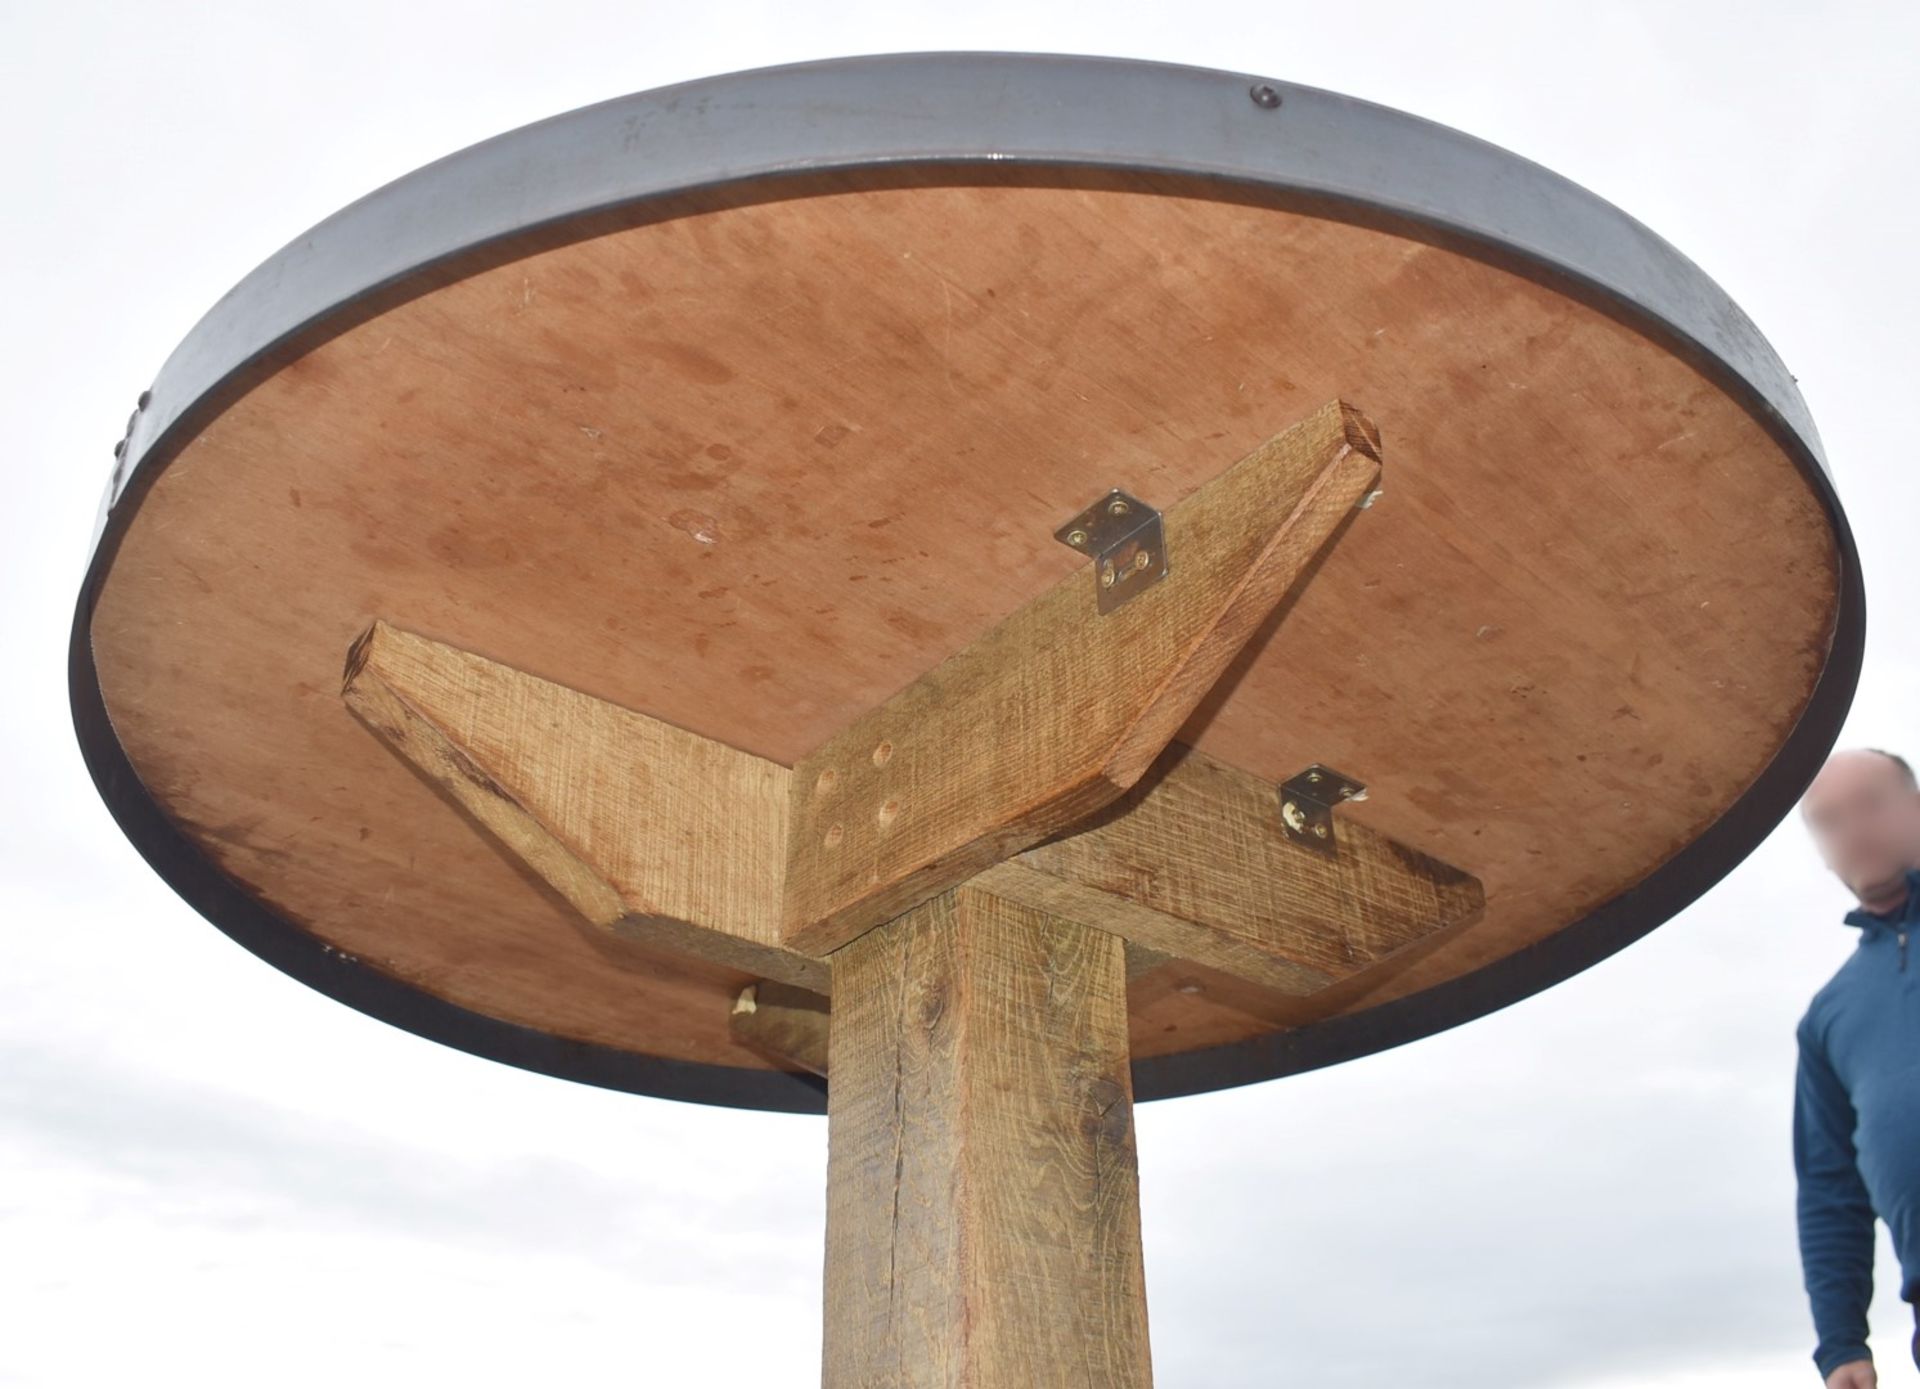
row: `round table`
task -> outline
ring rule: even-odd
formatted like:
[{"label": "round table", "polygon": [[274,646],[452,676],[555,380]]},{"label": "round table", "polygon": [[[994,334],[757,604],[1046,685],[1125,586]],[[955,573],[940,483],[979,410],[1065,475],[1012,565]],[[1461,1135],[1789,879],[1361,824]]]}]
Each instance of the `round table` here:
[{"label": "round table", "polygon": [[[205,314],[142,394],[116,453],[72,630],[70,693],[87,764],[120,826],[169,885],[248,950],[346,1004],[432,1039],[539,1072],[660,1097],[831,1114],[827,1381],[1146,1382],[1130,1104],[1286,1075],[1425,1037],[1551,986],[1648,933],[1733,868],[1789,810],[1834,740],[1858,677],[1864,618],[1859,562],[1806,403],[1762,334],[1699,267],[1632,217],[1542,167],[1465,134],[1371,103],[1249,73],[1061,54],[936,52],[806,62],[691,81],[582,108],[473,145],[369,193],[271,255]],[[900,1281],[906,1238],[927,1277]]]}]

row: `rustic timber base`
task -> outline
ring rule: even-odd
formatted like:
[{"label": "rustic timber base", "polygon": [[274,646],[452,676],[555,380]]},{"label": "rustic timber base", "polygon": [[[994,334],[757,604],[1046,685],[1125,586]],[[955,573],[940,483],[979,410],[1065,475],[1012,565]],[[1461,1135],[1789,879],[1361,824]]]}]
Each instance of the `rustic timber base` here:
[{"label": "rustic timber base", "polygon": [[903,1386],[1097,1385],[1133,1389],[1151,1384],[1126,1029],[1124,940],[963,886],[941,894],[835,952],[837,1019],[831,1045],[823,1383],[833,1389]]},{"label": "rustic timber base", "polygon": [[728,1026],[742,1044],[827,1078],[830,1140],[823,1371],[827,1386],[1144,1386],[1150,1384],[1126,999],[1130,977],[1169,959],[1194,961],[1268,996],[1306,997],[1484,910],[1477,878],[1348,822],[1315,846],[1289,840],[1273,788],[1171,741],[1201,699],[1374,489],[1380,472],[1379,433],[1352,405],[1334,399],[1166,511],[1162,577],[1118,605],[1103,604],[1086,569],[1039,596],[790,768],[378,620],[348,652],[342,693],[352,711],[577,909],[586,927],[738,969],[758,980],[741,992]]}]

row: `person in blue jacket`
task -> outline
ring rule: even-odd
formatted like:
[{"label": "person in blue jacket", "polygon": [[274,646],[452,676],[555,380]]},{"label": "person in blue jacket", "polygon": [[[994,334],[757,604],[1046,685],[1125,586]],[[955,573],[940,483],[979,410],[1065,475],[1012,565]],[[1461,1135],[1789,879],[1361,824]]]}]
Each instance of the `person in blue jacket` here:
[{"label": "person in blue jacket", "polygon": [[1877,1376],[1867,1343],[1877,1217],[1887,1224],[1901,1269],[1901,1297],[1915,1307],[1911,1352],[1920,1367],[1920,785],[1906,759],[1877,749],[1851,749],[1832,754],[1802,797],[1802,814],[1825,862],[1859,901],[1843,921],[1861,932],[1856,946],[1831,979],[1815,993],[1797,1026],[1798,1056],[1792,1127],[1800,1255],[1817,1338],[1812,1358],[1828,1389],[1875,1389]]}]

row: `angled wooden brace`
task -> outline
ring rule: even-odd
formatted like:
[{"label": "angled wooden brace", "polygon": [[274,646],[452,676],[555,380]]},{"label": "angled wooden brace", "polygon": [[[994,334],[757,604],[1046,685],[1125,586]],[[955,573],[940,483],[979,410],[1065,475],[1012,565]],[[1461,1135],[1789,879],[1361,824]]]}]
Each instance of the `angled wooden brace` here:
[{"label": "angled wooden brace", "polygon": [[832,738],[794,768],[782,940],[805,954],[823,954],[1037,841],[1071,827],[1122,794],[1141,777],[1249,637],[1374,484],[1381,469],[1377,430],[1358,410],[1337,398],[1272,439],[1172,507],[1163,516],[1169,575],[1114,611],[1099,614],[1086,573],[1073,574]]},{"label": "angled wooden brace", "polygon": [[783,946],[779,934],[790,769],[628,709],[377,620],[352,646],[346,662],[342,696],[353,712],[559,892],[593,925],[619,935],[823,993],[830,987],[830,965]]},{"label": "angled wooden brace", "polygon": [[[1126,938],[1129,977],[1171,958],[1192,960],[1285,995],[1307,995],[1378,964],[1427,935],[1478,917],[1482,899],[1475,879],[1352,824],[1336,857],[1305,853],[1279,836],[1272,786],[1165,739],[1378,473],[1368,426],[1338,401],[1267,444],[1167,513],[1176,572],[1123,607],[1099,615],[1084,571],[1051,590],[793,770],[558,684],[378,621],[351,648],[342,691],[349,707],[601,928],[823,996],[833,987],[827,949],[857,922],[964,870],[975,889]],[[854,759],[842,778],[829,752],[860,745],[877,729],[889,755]],[[795,903],[845,887],[853,900],[823,915]],[[862,802],[874,805],[857,831],[848,827]]]}]

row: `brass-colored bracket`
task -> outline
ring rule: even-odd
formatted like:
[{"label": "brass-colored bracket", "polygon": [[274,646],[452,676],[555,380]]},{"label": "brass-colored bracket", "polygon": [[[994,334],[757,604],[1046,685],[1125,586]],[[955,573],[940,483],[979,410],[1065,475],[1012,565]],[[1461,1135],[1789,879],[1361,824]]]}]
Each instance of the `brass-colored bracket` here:
[{"label": "brass-colored bracket", "polygon": [[1365,785],[1318,762],[1282,783],[1279,789],[1280,819],[1283,832],[1288,839],[1329,855],[1337,854],[1332,812],[1334,806],[1344,801],[1366,799]]}]

